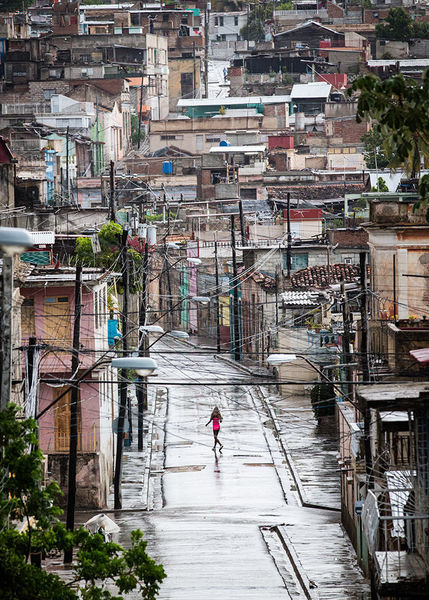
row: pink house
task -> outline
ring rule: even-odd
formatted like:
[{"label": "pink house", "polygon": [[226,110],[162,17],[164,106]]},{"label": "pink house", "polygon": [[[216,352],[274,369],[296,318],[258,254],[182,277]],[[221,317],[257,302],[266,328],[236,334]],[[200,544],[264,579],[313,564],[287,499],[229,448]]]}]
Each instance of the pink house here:
[{"label": "pink house", "polygon": [[[67,382],[74,375],[71,370],[71,353],[75,310],[74,295],[75,268],[56,268],[49,266],[34,269],[21,289],[21,294],[24,298],[22,306],[22,335],[24,347],[30,338],[35,338],[39,351],[38,370],[40,379],[37,414],[53,402],[67,389]],[[117,404],[117,391],[113,373],[109,364],[103,364],[84,377],[79,389],[77,493],[77,506],[100,508],[105,506],[113,473],[113,443],[112,424]],[[101,270],[84,268],[82,276],[82,313],[80,333],[80,364],[78,375],[91,367],[108,349],[107,333],[107,283],[112,275]],[[70,405],[71,395],[70,390],[39,419],[40,448],[48,456],[48,471],[66,494],[67,490],[68,455],[70,436]]]}]

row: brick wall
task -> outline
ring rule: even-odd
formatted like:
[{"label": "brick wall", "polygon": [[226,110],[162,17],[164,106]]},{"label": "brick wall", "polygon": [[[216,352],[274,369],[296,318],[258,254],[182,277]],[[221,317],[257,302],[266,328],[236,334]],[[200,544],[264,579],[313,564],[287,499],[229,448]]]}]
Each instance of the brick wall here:
[{"label": "brick wall", "polygon": [[366,230],[360,229],[336,229],[334,230],[328,230],[328,232],[330,243],[334,245],[337,244],[342,248],[347,247],[353,248],[360,247],[367,247],[368,241],[368,234]]},{"label": "brick wall", "polygon": [[29,82],[29,92],[33,102],[45,102],[44,94],[44,90],[54,90],[58,94],[66,94],[70,91],[70,86],[69,82],[58,80],[54,81],[33,81]]},{"label": "brick wall", "polygon": [[342,137],[344,145],[345,144],[361,143],[361,136],[368,132],[369,128],[369,124],[365,121],[357,123],[354,117],[349,119],[344,119],[332,122],[333,128],[333,137]]},{"label": "brick wall", "polygon": [[343,18],[344,16],[344,9],[336,4],[332,2],[327,2],[327,6],[328,16],[330,18]]}]

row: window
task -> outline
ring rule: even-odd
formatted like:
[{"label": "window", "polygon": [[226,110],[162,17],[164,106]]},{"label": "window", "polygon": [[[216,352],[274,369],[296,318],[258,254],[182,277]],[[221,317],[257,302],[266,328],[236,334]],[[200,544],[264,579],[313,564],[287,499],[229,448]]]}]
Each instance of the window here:
[{"label": "window", "polygon": [[183,98],[192,97],[194,88],[193,83],[193,74],[194,73],[191,72],[187,73],[181,73],[181,97]]},{"label": "window", "polygon": [[36,335],[35,330],[34,299],[30,298],[26,298],[23,302],[21,308],[21,321],[22,337],[31,337]]},{"label": "window", "polygon": [[219,22],[218,17],[215,17],[214,22],[215,26],[218,26]]},{"label": "window", "polygon": [[[291,267],[292,271],[300,270],[308,267],[308,253],[304,253],[300,254],[292,254],[291,259]],[[283,258],[283,268],[287,270],[287,255],[288,254],[284,253]]]},{"label": "window", "polygon": [[56,345],[64,347],[71,346],[71,319],[69,301],[69,297],[46,297],[44,304],[44,334],[45,342],[49,344]]},{"label": "window", "polygon": [[196,137],[196,149],[199,150],[203,150],[204,148],[204,136],[200,134],[197,134]]},{"label": "window", "polygon": [[207,134],[206,137],[206,142],[212,142],[219,143],[221,138],[219,136],[215,136]]},{"label": "window", "polygon": [[220,17],[219,18],[219,26],[223,26],[224,24],[224,17],[222,16]]},{"label": "window", "polygon": [[[68,452],[70,443],[70,416],[71,390],[58,401],[54,408],[54,420],[55,452]],[[78,441],[77,439],[78,450],[81,450],[81,410],[80,397],[78,400]],[[54,398],[58,399],[67,388],[66,386],[62,388],[54,388]]]},{"label": "window", "polygon": [[53,95],[56,95],[57,92],[55,88],[51,88],[53,89],[45,89],[43,90],[44,100],[50,100]]},{"label": "window", "polygon": [[234,26],[238,26],[238,16],[234,16]]}]

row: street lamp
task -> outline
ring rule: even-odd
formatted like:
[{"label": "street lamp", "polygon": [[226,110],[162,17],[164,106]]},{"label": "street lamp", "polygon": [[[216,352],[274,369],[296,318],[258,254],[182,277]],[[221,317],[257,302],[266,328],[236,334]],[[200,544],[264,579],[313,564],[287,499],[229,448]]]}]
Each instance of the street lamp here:
[{"label": "street lamp", "polygon": [[209,304],[210,300],[210,298],[206,296],[195,296],[191,298],[192,301],[205,305]]},{"label": "street lamp", "polygon": [[[126,387],[124,394],[121,387],[117,433],[117,446],[114,479],[114,509],[122,509],[121,484],[122,460],[123,448],[124,426],[127,399],[126,394]],[[125,370],[134,369],[141,377],[146,377],[152,373],[157,367],[156,361],[148,357],[141,357],[127,356],[129,357],[114,358],[111,362],[112,367],[121,369],[122,379],[125,379]]]},{"label": "street lamp", "polygon": [[0,393],[0,409],[3,410],[10,401],[11,396],[12,348],[13,324],[13,257],[34,245],[30,232],[25,229],[17,228],[0,227],[0,251],[3,255],[2,280],[1,321],[1,328],[3,335],[3,341],[1,349],[1,355],[0,376],[1,380]]},{"label": "street lamp", "polygon": [[147,377],[153,373],[153,371],[157,369],[157,365],[155,361],[148,357],[137,357],[127,356],[129,357],[114,358],[111,362],[111,366],[115,368],[128,370],[131,369],[135,370],[137,374],[143,377]]}]

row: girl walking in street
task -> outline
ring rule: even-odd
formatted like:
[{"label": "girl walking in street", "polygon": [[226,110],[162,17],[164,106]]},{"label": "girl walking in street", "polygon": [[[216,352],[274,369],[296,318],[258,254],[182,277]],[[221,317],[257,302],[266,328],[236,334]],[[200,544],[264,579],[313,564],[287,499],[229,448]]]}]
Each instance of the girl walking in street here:
[{"label": "girl walking in street", "polygon": [[213,424],[214,445],[213,448],[214,452],[216,449],[216,444],[219,444],[220,447],[219,450],[221,453],[223,446],[219,440],[218,436],[220,429],[220,424],[223,420],[220,412],[216,405],[211,414],[211,417],[206,425],[207,427],[211,421]]}]

